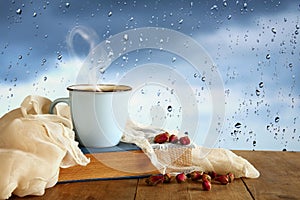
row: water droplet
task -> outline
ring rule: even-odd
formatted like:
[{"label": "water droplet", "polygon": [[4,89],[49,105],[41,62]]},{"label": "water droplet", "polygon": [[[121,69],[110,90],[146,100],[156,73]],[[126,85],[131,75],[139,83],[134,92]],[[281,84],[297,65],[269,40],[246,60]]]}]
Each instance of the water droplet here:
[{"label": "water droplet", "polygon": [[277,32],[277,31],[274,27],[271,29],[272,33],[276,34]]},{"label": "water droplet", "polygon": [[21,10],[20,8],[16,10],[16,14],[18,14],[18,15],[22,14],[22,8]]},{"label": "water droplet", "polygon": [[243,8],[246,9],[248,5],[246,2],[245,3],[244,1]]},{"label": "water droplet", "polygon": [[37,13],[35,11],[32,16],[35,17],[37,16]]},{"label": "water droplet", "polygon": [[197,72],[196,74],[195,72],[193,76],[195,77],[193,78],[195,78],[199,77],[198,76]]},{"label": "water droplet", "polygon": [[217,10],[218,8],[218,6],[216,5],[214,5],[209,9],[213,10]]},{"label": "water droplet", "polygon": [[226,7],[227,7],[227,2],[225,1],[223,1],[223,6]]},{"label": "water droplet", "polygon": [[44,78],[44,81],[48,80],[47,79],[46,75]]},{"label": "water droplet", "polygon": [[256,95],[259,96],[260,94],[260,90],[256,89]]},{"label": "water droplet", "polygon": [[295,27],[297,28],[295,29],[300,29],[300,25],[297,24]]},{"label": "water droplet", "polygon": [[172,106],[170,104],[167,108],[168,112],[171,112],[172,110]]},{"label": "water droplet", "polygon": [[235,125],[235,128],[241,128],[241,123],[237,122]]},{"label": "water droplet", "polygon": [[270,54],[267,54],[266,57],[266,59],[270,59],[271,58]]},{"label": "water droplet", "polygon": [[176,57],[173,57],[172,60],[172,62],[175,62],[176,61]]},{"label": "water droplet", "polygon": [[228,15],[227,18],[229,21],[232,17],[232,15]]},{"label": "water droplet", "polygon": [[19,54],[18,59],[22,59],[22,55],[20,55]]},{"label": "water droplet", "polygon": [[47,61],[44,57],[42,60],[42,65],[44,65]]},{"label": "water droplet", "polygon": [[65,5],[66,8],[69,8],[70,7],[70,3],[68,2],[66,2]]},{"label": "water droplet", "polygon": [[293,66],[293,64],[291,63],[289,63],[289,67],[292,68]]},{"label": "water droplet", "polygon": [[111,17],[113,13],[112,12],[111,10],[108,14],[108,17]]},{"label": "water droplet", "polygon": [[254,140],[253,142],[253,146],[256,146],[256,141]]},{"label": "water droplet", "polygon": [[180,24],[182,24],[184,20],[182,19],[181,19],[177,22]]},{"label": "water droplet", "polygon": [[278,116],[276,117],[275,118],[275,122],[278,123],[280,119]]},{"label": "water droplet", "polygon": [[128,34],[124,34],[123,37],[123,38],[126,42],[129,38]]},{"label": "water droplet", "polygon": [[204,75],[201,79],[204,83],[206,79],[206,78]]},{"label": "water droplet", "polygon": [[260,82],[259,85],[260,88],[263,88],[264,84],[263,82]]},{"label": "water droplet", "polygon": [[61,60],[62,59],[62,55],[59,54],[57,57],[58,60]]}]

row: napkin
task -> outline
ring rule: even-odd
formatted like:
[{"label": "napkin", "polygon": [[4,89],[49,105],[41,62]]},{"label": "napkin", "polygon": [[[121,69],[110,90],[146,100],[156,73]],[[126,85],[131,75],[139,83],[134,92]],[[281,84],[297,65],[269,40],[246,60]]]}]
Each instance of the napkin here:
[{"label": "napkin", "polygon": [[48,114],[49,107],[51,103],[49,99],[39,96],[27,96],[22,103],[20,107],[9,112],[0,118],[0,158],[1,162],[0,169],[0,199],[7,199],[13,194],[22,197],[28,195],[43,195],[46,188],[52,187],[57,183],[60,167],[64,168],[73,166],[78,164],[84,166],[89,163],[89,159],[81,152],[75,139],[75,135],[72,129],[72,123],[70,119],[70,114],[68,106],[58,105],[55,114]]},{"label": "napkin", "polygon": [[[122,138],[123,142],[133,143],[140,147],[149,158],[154,166],[163,174],[168,173],[179,173],[183,172],[188,173],[194,171],[200,171],[205,172],[214,171],[218,174],[226,174],[230,172],[234,174],[237,177],[258,178],[260,175],[259,171],[248,161],[242,157],[237,155],[230,150],[222,148],[210,148],[197,145],[192,141],[189,145],[173,144],[169,143],[161,144],[154,144],[153,139],[157,134],[165,132],[167,130],[162,130],[158,128],[149,126],[147,127],[136,126],[133,122],[128,122],[125,132]],[[173,134],[178,135],[176,131]]]}]

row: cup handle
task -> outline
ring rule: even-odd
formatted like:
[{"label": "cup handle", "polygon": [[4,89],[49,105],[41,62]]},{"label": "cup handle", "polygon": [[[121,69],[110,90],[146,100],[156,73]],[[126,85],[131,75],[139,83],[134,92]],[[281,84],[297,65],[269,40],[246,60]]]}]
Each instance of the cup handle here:
[{"label": "cup handle", "polygon": [[49,114],[54,114],[54,109],[57,104],[61,102],[65,103],[69,105],[70,105],[70,99],[67,97],[63,98],[59,98],[53,101],[50,105],[49,110]]}]

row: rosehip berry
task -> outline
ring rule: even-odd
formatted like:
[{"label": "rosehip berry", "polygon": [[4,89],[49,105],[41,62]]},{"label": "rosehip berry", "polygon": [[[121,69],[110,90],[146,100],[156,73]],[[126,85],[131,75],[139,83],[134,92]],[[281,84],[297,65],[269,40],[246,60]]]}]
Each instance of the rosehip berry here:
[{"label": "rosehip berry", "polygon": [[208,191],[212,190],[211,189],[211,182],[206,180],[202,182],[202,186],[203,190]]},{"label": "rosehip berry", "polygon": [[185,174],[183,173],[179,173],[181,174],[176,175],[176,179],[177,183],[181,183],[185,182],[187,178]]},{"label": "rosehip berry", "polygon": [[154,137],[154,143],[158,143],[161,144],[167,142],[169,139],[169,134],[170,133],[167,132],[159,134]]}]

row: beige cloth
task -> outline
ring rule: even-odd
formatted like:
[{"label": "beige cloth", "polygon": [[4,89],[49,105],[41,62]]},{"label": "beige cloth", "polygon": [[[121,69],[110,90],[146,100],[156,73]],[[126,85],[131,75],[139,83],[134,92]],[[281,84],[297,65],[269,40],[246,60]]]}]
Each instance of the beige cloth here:
[{"label": "beige cloth", "polygon": [[196,145],[192,141],[190,145],[185,146],[178,144],[172,144],[168,143],[164,144],[154,144],[153,139],[155,135],[165,131],[152,127],[145,127],[147,128],[137,127],[133,123],[129,123],[125,132],[122,138],[123,143],[124,142],[134,143],[142,149],[145,154],[149,157],[153,165],[162,173],[172,173],[191,172],[196,170],[205,172],[214,171],[219,174],[228,174],[226,173],[231,172],[237,177],[258,178],[260,175],[259,171],[249,162],[247,160],[227,149],[219,148],[208,148]]},{"label": "beige cloth", "polygon": [[60,166],[64,168],[76,165],[87,165],[89,161],[78,147],[78,143],[74,139],[75,136],[72,130],[72,126],[67,105],[57,110],[57,115],[53,115],[47,114],[51,100],[38,96],[29,96],[24,99],[21,107],[10,112],[0,118],[0,158],[1,162],[0,169],[1,174],[0,185],[0,199],[8,199],[13,193],[18,196],[35,195],[43,195],[46,189],[57,184]]}]

